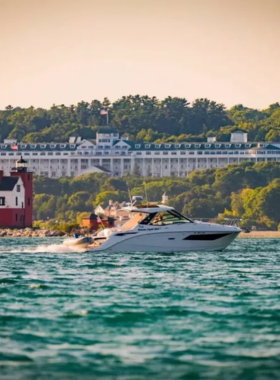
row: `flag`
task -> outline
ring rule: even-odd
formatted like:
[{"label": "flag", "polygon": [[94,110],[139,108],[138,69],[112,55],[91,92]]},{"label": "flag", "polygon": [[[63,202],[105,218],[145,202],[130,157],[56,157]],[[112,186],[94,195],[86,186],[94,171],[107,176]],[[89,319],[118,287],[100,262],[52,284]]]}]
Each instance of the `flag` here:
[{"label": "flag", "polygon": [[102,223],[102,221],[100,217],[98,215],[97,217],[97,223]]},{"label": "flag", "polygon": [[18,147],[16,143],[14,143],[11,145],[11,149],[14,150],[18,150]]},{"label": "flag", "polygon": [[100,113],[100,115],[107,115],[108,113],[108,111],[106,110],[101,110]]}]

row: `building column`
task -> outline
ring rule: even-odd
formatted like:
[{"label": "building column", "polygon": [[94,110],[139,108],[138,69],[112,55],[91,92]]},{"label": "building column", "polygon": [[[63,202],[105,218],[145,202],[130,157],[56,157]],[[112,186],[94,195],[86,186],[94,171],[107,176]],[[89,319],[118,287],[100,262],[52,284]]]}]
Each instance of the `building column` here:
[{"label": "building column", "polygon": [[121,178],[123,176],[124,170],[124,159],[122,158],[120,158],[121,172]]},{"label": "building column", "polygon": [[71,174],[71,158],[67,157],[67,176],[69,176],[70,178]]},{"label": "building column", "polygon": [[135,160],[131,157],[130,158],[130,175],[132,175],[135,164]]},{"label": "building column", "polygon": [[81,159],[78,159],[78,173],[76,174],[80,175],[81,171]]},{"label": "building column", "polygon": [[168,158],[169,168],[169,176],[171,176],[171,158]]},{"label": "building column", "polygon": [[110,158],[110,170],[113,176],[113,158]]}]

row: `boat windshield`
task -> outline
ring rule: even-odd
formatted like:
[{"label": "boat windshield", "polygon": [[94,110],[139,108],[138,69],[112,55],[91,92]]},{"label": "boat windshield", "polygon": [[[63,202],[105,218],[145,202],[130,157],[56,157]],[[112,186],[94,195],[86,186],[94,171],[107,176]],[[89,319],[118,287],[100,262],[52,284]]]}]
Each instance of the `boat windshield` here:
[{"label": "boat windshield", "polygon": [[174,210],[169,210],[167,211],[163,211],[156,213],[149,214],[144,220],[140,222],[140,224],[151,225],[159,226],[162,225],[168,225],[182,223],[193,223],[193,221],[185,217],[176,211]]}]

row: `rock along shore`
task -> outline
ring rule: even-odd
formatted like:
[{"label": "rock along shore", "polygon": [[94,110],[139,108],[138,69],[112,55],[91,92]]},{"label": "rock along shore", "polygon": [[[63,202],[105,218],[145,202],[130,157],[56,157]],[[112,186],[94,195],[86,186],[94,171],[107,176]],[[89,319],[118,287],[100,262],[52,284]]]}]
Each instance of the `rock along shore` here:
[{"label": "rock along shore", "polygon": [[66,235],[62,232],[58,230],[42,229],[34,229],[30,228],[20,229],[12,229],[6,228],[8,229],[0,229],[0,237],[52,237],[69,236],[67,235]]}]

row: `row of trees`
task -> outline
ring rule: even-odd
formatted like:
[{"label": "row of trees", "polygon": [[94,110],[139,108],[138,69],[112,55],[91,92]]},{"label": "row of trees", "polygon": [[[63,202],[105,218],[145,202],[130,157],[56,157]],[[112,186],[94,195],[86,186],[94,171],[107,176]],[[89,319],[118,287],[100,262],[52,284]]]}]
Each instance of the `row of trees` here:
[{"label": "row of trees", "polygon": [[90,174],[75,178],[67,178],[53,179],[42,177],[35,177],[34,187],[35,191],[34,207],[35,219],[40,220],[54,219],[60,221],[75,222],[81,213],[90,212],[98,205],[107,206],[110,199],[114,201],[129,201],[128,188],[132,195],[144,195],[144,180],[145,182],[149,201],[161,202],[162,193],[166,192],[169,197],[169,204],[190,217],[195,218],[213,218],[222,213],[228,217],[237,217],[242,219],[245,226],[258,225],[269,228],[276,228],[280,221],[280,162],[265,162],[254,164],[250,162],[245,162],[238,165],[230,165],[224,168],[193,171],[188,178],[143,178],[129,175],[119,178],[109,178],[103,174]]},{"label": "row of trees", "polygon": [[100,115],[100,109],[109,109],[110,123],[122,134],[128,134],[131,138],[146,141],[184,141],[201,140],[211,133],[215,133],[220,141],[227,141],[232,130],[237,127],[247,130],[251,141],[258,140],[280,141],[280,104],[276,103],[263,110],[251,109],[238,104],[227,111],[224,105],[208,99],[197,99],[191,104],[184,98],[168,97],[161,101],[154,97],[136,95],[134,96],[122,96],[122,98],[112,103],[106,98],[102,101],[94,100],[90,103],[83,101],[68,107],[64,105],[54,105],[49,109],[36,108],[32,107],[26,108],[7,106],[5,110],[0,111],[0,141],[7,137],[14,138],[28,142],[50,142],[55,141],[59,142],[66,141],[71,133],[77,133],[88,139],[94,139],[99,125],[105,125],[106,117]]}]

